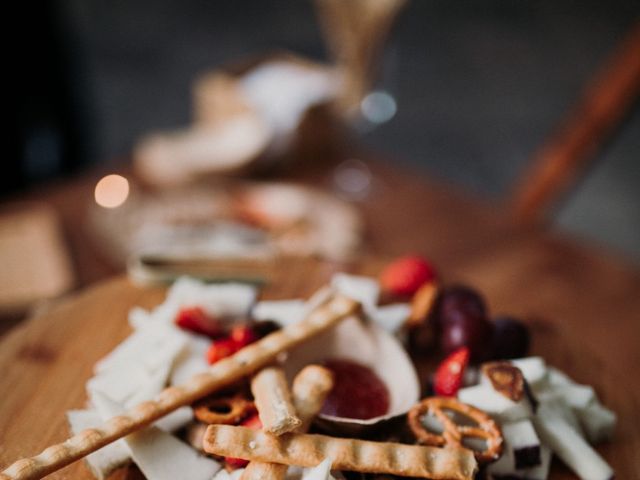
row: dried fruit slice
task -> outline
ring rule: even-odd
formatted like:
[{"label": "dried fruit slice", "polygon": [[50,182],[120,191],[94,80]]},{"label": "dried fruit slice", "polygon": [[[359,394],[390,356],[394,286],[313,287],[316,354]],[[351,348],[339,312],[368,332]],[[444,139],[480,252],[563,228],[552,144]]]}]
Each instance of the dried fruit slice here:
[{"label": "dried fruit slice", "polygon": [[524,377],[520,369],[507,362],[489,362],[482,365],[482,373],[488,379],[495,390],[507,398],[515,402],[521,401],[525,394],[525,382]]}]

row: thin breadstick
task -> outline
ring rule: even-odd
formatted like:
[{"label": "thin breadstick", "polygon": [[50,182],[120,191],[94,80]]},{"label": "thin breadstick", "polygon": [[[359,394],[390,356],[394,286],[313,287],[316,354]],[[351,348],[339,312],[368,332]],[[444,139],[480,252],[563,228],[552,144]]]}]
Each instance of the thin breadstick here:
[{"label": "thin breadstick", "polygon": [[[296,376],[293,383],[293,402],[297,413],[302,423],[295,432],[306,433],[314,418],[320,411],[327,396],[333,387],[333,375],[331,371],[318,365],[309,365],[302,369]],[[256,461],[252,461],[248,465],[239,480],[283,480],[286,476],[288,465]]]},{"label": "thin breadstick", "polygon": [[347,297],[335,295],[309,314],[304,320],[283,328],[242,349],[235,354],[214,364],[206,373],[196,375],[183,385],[165,389],[153,400],[141,403],[124,414],[111,419],[99,428],[85,430],[63,442],[49,447],[36,456],[19,460],[0,473],[0,480],[29,479],[38,479],[63,467],[114,441],[142,428],[182,406],[188,405],[252,373],[258,369],[274,361],[279,354],[329,329],[358,310],[359,303]]},{"label": "thin breadstick", "polygon": [[263,369],[256,373],[251,382],[251,388],[262,425],[262,430],[275,435],[281,435],[294,430],[301,425],[301,421],[296,414],[284,372],[281,367],[272,366]]},{"label": "thin breadstick", "polygon": [[330,437],[322,435],[300,434],[290,433],[278,437],[244,427],[238,427],[222,425],[210,425],[206,430],[203,447],[205,451],[212,454],[252,460],[310,467],[316,466],[326,458],[331,458],[333,469],[372,473],[376,473],[444,480],[472,480],[477,469],[477,463],[472,451],[460,447],[444,448],[410,445],[388,442],[378,442]]},{"label": "thin breadstick", "polygon": [[309,365],[304,368],[298,373],[294,379],[292,390],[294,406],[299,417],[302,421],[302,425],[295,431],[298,433],[306,433],[314,419],[321,410],[326,398],[332,389],[334,384],[334,377],[332,372],[327,368],[317,365]]}]

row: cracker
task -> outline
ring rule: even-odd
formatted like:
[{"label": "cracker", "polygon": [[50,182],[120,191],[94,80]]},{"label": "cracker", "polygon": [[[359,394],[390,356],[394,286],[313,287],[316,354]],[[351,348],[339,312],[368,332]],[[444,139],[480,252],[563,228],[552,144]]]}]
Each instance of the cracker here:
[{"label": "cracker", "polygon": [[366,473],[378,473],[434,479],[463,480],[472,480],[477,469],[477,463],[472,452],[463,448],[443,448],[408,445],[389,442],[385,443],[306,434],[286,434],[278,437],[243,427],[236,427],[221,425],[210,425],[206,431],[203,445],[206,452],[213,454],[281,464],[308,467],[316,466],[326,458],[331,458],[333,469],[356,471]]}]

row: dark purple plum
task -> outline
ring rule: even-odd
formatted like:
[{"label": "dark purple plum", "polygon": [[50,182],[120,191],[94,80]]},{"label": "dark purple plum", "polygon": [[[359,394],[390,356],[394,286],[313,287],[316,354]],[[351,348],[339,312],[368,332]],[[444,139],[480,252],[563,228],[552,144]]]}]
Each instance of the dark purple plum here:
[{"label": "dark purple plum", "polygon": [[514,318],[506,316],[495,318],[493,333],[493,357],[496,359],[510,359],[523,357],[528,354],[530,343],[530,335],[527,326],[520,321]]}]

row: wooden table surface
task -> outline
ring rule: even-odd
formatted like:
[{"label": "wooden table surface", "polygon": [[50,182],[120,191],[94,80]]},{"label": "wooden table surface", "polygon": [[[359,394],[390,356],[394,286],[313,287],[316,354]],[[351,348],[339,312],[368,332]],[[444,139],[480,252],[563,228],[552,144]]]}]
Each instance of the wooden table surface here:
[{"label": "wooden table surface", "polygon": [[[369,226],[367,254],[423,253],[433,259],[447,283],[462,282],[475,286],[485,294],[492,312],[513,314],[524,318],[532,327],[534,335],[533,351],[567,372],[578,381],[594,385],[605,404],[617,411],[621,421],[614,442],[599,449],[618,471],[618,478],[640,478],[640,384],[637,373],[640,368],[640,271],[623,259],[557,234],[515,227],[497,206],[465,196],[412,173],[373,163],[374,187],[371,196],[360,204]],[[74,295],[10,331],[0,342],[0,395],[0,467],[23,455],[34,454],[54,440],[62,440],[67,433],[63,411],[81,406],[85,400],[83,386],[94,362],[127,334],[126,313],[132,305],[152,306],[163,299],[160,289],[140,290],[117,278]],[[77,216],[92,198],[93,179],[82,179],[32,194],[29,198],[49,201],[60,210],[82,285],[111,275],[118,270],[103,260],[87,240]],[[276,298],[307,293],[341,265],[301,263],[299,267],[282,272],[267,294]],[[58,478],[82,478],[86,473],[82,465],[75,465],[60,473]],[[315,184],[328,185],[329,174],[310,171],[296,179],[313,178]],[[360,263],[346,267],[371,273],[378,266],[367,257]],[[553,478],[574,478],[561,467],[556,467]]]}]

